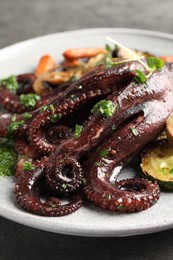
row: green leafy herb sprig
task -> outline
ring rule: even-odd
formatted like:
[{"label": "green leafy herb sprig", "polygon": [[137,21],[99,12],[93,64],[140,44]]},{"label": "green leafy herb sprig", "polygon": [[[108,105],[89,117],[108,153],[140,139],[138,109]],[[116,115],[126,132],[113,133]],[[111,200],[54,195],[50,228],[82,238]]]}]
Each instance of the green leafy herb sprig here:
[{"label": "green leafy herb sprig", "polygon": [[159,70],[163,67],[164,63],[164,61],[163,60],[156,57],[148,57],[146,61],[147,61],[148,69],[148,74],[144,74],[142,71],[138,70],[136,70],[136,74],[137,74],[135,78],[135,80],[139,83],[145,83],[149,77],[153,74],[154,71]]},{"label": "green leafy herb sprig", "polygon": [[122,44],[115,40],[109,37],[106,37],[107,39],[123,49],[133,57],[133,58],[116,62],[111,61],[109,60],[108,66],[118,65],[118,64],[136,60],[137,61],[144,67],[147,73],[147,74],[144,73],[140,70],[136,70],[136,75],[135,80],[139,83],[145,83],[149,77],[153,74],[154,71],[159,70],[163,67],[164,63],[164,61],[163,60],[156,57],[148,57],[146,61],[147,61],[147,64],[146,64],[141,60],[145,57],[142,56],[140,57],[135,54],[132,50],[122,45]]}]

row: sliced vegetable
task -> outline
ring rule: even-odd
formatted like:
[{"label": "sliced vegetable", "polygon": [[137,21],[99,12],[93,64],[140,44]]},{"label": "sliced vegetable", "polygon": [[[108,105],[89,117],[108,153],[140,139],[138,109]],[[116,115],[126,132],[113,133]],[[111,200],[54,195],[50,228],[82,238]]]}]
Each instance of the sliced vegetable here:
[{"label": "sliced vegetable", "polygon": [[167,118],[166,127],[166,131],[167,137],[170,143],[173,144],[173,115],[172,113],[168,119]]},{"label": "sliced vegetable", "polygon": [[48,54],[43,56],[42,57],[39,62],[35,72],[36,76],[39,76],[46,72],[51,70],[55,68],[57,65],[55,61],[51,55]]},{"label": "sliced vegetable", "polygon": [[64,57],[69,60],[74,60],[82,58],[90,58],[95,56],[101,53],[105,53],[106,52],[105,48],[94,47],[96,48],[90,47],[92,48],[74,48],[66,50],[63,54]]},{"label": "sliced vegetable", "polygon": [[165,62],[172,63],[173,61],[173,56],[163,56],[159,58],[161,59]]},{"label": "sliced vegetable", "polygon": [[148,179],[157,181],[160,186],[168,190],[173,190],[173,145],[172,147],[166,139],[165,140],[159,141],[151,147],[144,153],[141,164],[142,174],[142,176]]}]

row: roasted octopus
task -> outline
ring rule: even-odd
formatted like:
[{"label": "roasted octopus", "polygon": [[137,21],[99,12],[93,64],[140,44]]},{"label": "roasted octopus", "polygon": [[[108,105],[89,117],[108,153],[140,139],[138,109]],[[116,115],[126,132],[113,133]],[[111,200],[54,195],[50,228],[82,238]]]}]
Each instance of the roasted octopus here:
[{"label": "roasted octopus", "polygon": [[[140,177],[118,181],[118,175],[121,168],[129,162],[131,158],[161,133],[165,125],[166,120],[173,111],[173,74],[171,66],[167,64],[161,69],[154,72],[144,84],[135,81],[136,70],[146,71],[144,67],[137,61],[134,61],[106,68],[103,64],[99,65],[74,82],[68,82],[64,88],[55,88],[41,97],[34,110],[29,110],[30,118],[24,120],[24,112],[29,111],[19,103],[18,93],[14,93],[4,88],[0,89],[1,96],[0,100],[1,106],[8,111],[0,114],[0,137],[9,137],[9,128],[15,113],[15,122],[22,122],[12,133],[15,143],[15,149],[19,156],[16,172],[16,179],[15,190],[17,203],[26,211],[43,216],[62,216],[72,213],[82,206],[84,200],[89,200],[99,207],[116,212],[136,212],[144,210],[156,203],[160,195],[160,190],[157,183],[139,178]],[[33,92],[32,86],[35,79],[34,73],[17,76],[18,83],[26,87],[20,87],[20,93],[28,93]],[[102,100],[113,108],[112,114],[107,114],[98,106]],[[23,166],[26,161],[33,166],[26,171]],[[75,125],[80,126],[80,133],[74,134]]]}]

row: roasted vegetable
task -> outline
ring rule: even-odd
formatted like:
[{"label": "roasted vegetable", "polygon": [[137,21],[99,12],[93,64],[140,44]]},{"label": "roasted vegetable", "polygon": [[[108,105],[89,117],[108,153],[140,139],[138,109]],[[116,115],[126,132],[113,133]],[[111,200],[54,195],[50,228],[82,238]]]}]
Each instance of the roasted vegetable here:
[{"label": "roasted vegetable", "polygon": [[173,190],[173,147],[166,139],[164,140],[158,141],[151,147],[143,153],[141,165],[142,172],[142,176],[150,180],[154,180],[157,181],[160,186],[168,190]]},{"label": "roasted vegetable", "polygon": [[170,143],[171,144],[173,145],[173,115],[172,113],[168,119],[167,118],[166,127],[166,132],[168,140]]}]

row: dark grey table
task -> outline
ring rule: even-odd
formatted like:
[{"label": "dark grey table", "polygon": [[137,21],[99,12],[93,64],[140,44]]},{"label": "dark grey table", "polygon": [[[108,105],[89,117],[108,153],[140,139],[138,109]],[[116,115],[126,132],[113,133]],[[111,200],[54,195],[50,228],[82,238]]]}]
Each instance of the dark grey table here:
[{"label": "dark grey table", "polygon": [[[157,0],[147,0],[143,1],[127,0],[122,1],[118,0],[102,0],[80,1],[70,0],[66,1],[54,0],[0,0],[0,48],[4,47],[19,41],[45,34],[76,29],[98,27],[120,27],[137,28],[161,31],[171,33],[173,33],[172,19],[173,17],[173,4],[172,0],[167,0],[163,1]],[[0,217],[0,260],[51,259],[67,260],[76,259],[105,259],[126,259],[133,260],[155,259],[159,260],[164,259],[173,259],[173,230],[165,231],[153,234],[121,238],[99,238],[77,237],[56,234],[38,230],[20,225]]]}]

